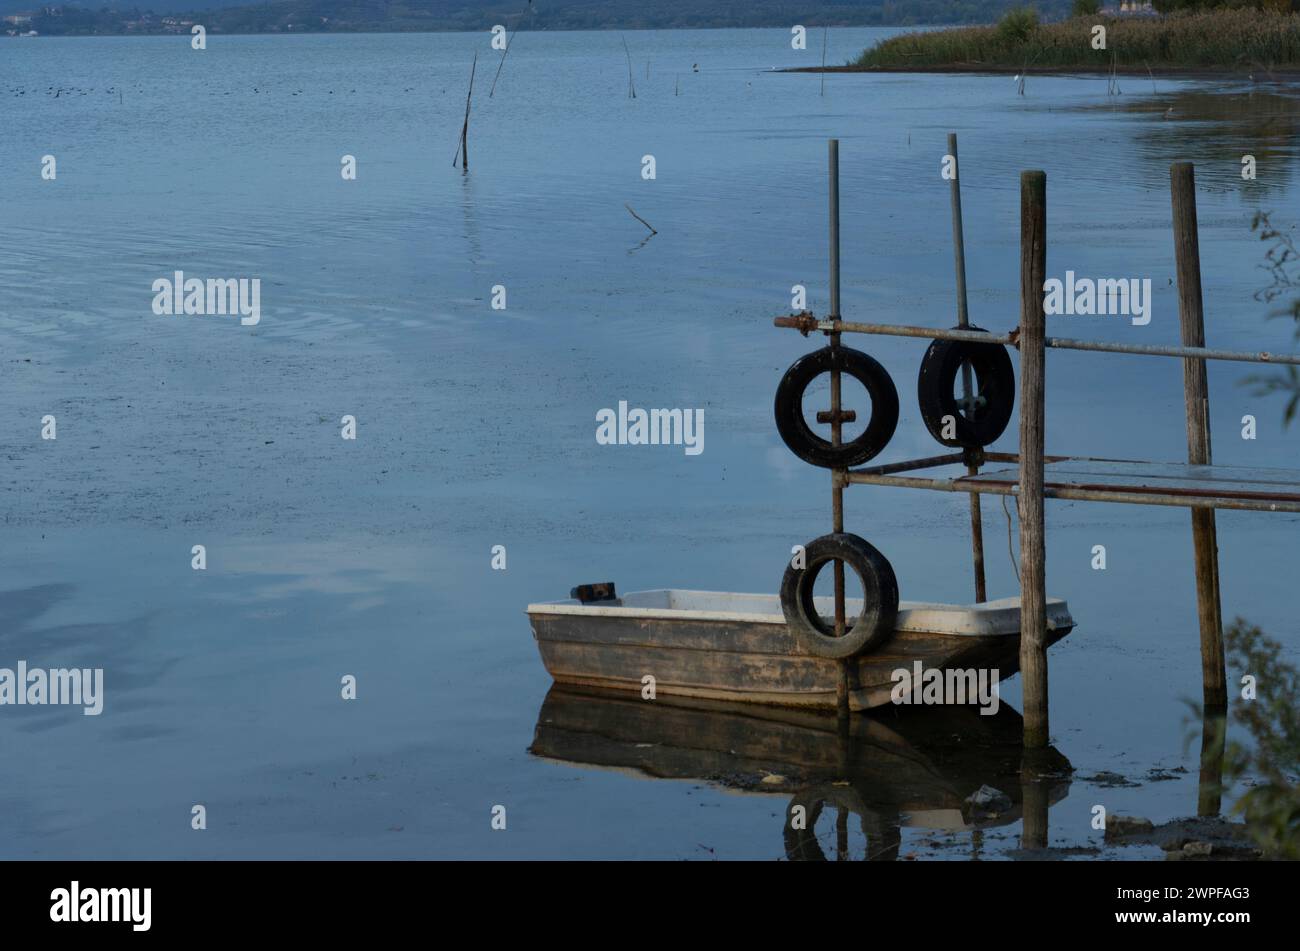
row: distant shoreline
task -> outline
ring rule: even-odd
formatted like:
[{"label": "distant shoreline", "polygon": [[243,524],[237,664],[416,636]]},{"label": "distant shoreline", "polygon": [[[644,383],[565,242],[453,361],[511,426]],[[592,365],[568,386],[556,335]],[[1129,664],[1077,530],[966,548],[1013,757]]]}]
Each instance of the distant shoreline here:
[{"label": "distant shoreline", "polygon": [[[195,24],[205,26],[208,37],[240,36],[260,36],[385,35],[428,34],[462,34],[488,32],[481,26],[465,29],[443,28],[379,28],[264,30],[217,30],[196,18]],[[756,31],[789,30],[789,23],[767,25],[710,25],[673,27],[597,26],[574,28],[558,28],[536,27],[521,32],[538,34],[630,32],[634,33],[742,30]],[[184,30],[117,30],[101,32],[38,33],[34,36],[11,35],[0,28],[0,39],[131,38],[154,37],[190,38],[188,27]],[[830,29],[843,30],[849,29],[936,30],[958,28],[958,24],[874,23],[844,23],[809,26],[810,32],[828,25]]]},{"label": "distant shoreline", "polygon": [[1300,65],[1291,65],[1270,69],[1232,65],[1194,67],[1165,65],[1142,66],[1120,65],[1115,67],[1082,65],[1066,66],[1038,66],[1030,65],[1028,69],[1001,64],[953,63],[949,64],[918,66],[861,66],[857,65],[797,67],[777,68],[777,72],[790,73],[923,74],[950,74],[1017,75],[1024,72],[1030,75],[1046,75],[1067,76],[1072,75],[1101,76],[1114,74],[1131,77],[1153,75],[1164,77],[1221,77],[1229,75],[1300,78]]}]

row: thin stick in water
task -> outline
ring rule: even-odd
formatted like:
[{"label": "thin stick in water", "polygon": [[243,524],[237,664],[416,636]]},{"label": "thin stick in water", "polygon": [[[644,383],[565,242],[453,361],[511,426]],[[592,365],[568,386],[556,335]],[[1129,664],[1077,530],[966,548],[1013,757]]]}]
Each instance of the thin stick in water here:
[{"label": "thin stick in water", "polygon": [[503,68],[506,57],[525,16],[532,10],[532,0],[529,0],[528,8],[521,15],[514,29],[508,38],[506,47],[503,52],[500,62],[489,93],[489,98],[493,98],[494,90]]},{"label": "thin stick in water", "polygon": [[820,94],[824,97],[825,83],[825,75],[826,57],[828,33],[828,25],[824,25],[824,30],[823,53],[822,58],[821,81],[821,87]]},{"label": "thin stick in water", "polygon": [[476,50],[473,60],[465,113],[460,142],[456,155],[453,160],[453,168],[457,163],[457,159],[461,160],[461,167],[466,172],[468,168],[467,133],[472,97],[472,90],[476,71],[477,55]]},{"label": "thin stick in water", "polygon": [[633,78],[633,69],[630,57],[630,52],[625,37],[621,37],[624,46],[627,59],[629,75],[629,98],[635,99],[636,95]]},{"label": "thin stick in water", "polygon": [[629,205],[625,204],[625,207],[633,217],[644,225],[650,231],[652,235],[658,233],[656,229],[634,211]]},{"label": "thin stick in water", "polygon": [[1020,573],[1013,546],[1012,523],[1011,516],[1007,506],[1006,495],[1000,497],[1007,523],[1008,550],[1011,565],[1015,574],[1018,586],[1020,582]]}]

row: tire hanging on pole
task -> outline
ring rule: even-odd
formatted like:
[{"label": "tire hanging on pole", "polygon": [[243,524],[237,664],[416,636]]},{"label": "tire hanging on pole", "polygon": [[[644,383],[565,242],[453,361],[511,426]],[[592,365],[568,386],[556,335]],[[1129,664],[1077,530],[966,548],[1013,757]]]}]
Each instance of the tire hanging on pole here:
[{"label": "tire hanging on pole", "polygon": [[[833,533],[816,538],[804,548],[804,567],[787,566],[780,592],[782,610],[799,643],[814,656],[833,659],[847,659],[878,648],[893,635],[900,594],[893,568],[883,554],[859,536],[849,533]],[[840,561],[858,576],[864,593],[862,609],[842,636],[835,636],[833,626],[827,624],[814,603],[814,587],[821,568],[832,561]]]},{"label": "tire hanging on pole", "polygon": [[[787,371],[777,387],[774,410],[778,432],[791,451],[802,460],[824,468],[848,468],[865,462],[879,453],[891,439],[897,425],[899,409],[897,391],[888,373],[881,364],[865,353],[850,348],[829,346],[799,358]],[[858,380],[866,390],[871,400],[871,415],[868,424],[858,437],[837,447],[811,430],[804,416],[803,401],[806,390],[815,378],[835,369]]]},{"label": "tire hanging on pole", "polygon": [[[934,340],[925,352],[918,377],[918,400],[922,417],[929,432],[941,444],[955,448],[983,448],[995,442],[1006,429],[1012,417],[1016,393],[1015,375],[1011,360],[1004,345],[958,340]],[[963,363],[970,363],[975,384],[972,396],[975,405],[962,409],[954,392]],[[962,329],[984,332],[983,328],[970,326]],[[952,425],[944,423],[947,418],[952,418]]]}]

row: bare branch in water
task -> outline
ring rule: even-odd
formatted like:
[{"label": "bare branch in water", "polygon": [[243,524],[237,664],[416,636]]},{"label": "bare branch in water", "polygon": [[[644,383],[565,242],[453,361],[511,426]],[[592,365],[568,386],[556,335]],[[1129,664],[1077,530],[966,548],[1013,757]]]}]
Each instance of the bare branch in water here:
[{"label": "bare branch in water", "polygon": [[629,205],[625,204],[625,207],[633,217],[647,227],[652,235],[658,233],[656,229],[634,211]]},{"label": "bare branch in water", "polygon": [[826,57],[828,34],[828,25],[824,25],[824,30],[822,58],[821,83],[820,95],[824,96],[825,84],[825,75]]},{"label": "bare branch in water", "polygon": [[468,171],[467,132],[472,98],[472,91],[476,69],[477,55],[476,50],[473,60],[465,114],[460,141],[456,155],[453,160],[453,168],[461,159],[462,170]]},{"label": "bare branch in water", "polygon": [[515,36],[524,19],[532,10],[532,0],[528,0],[528,7],[520,17],[508,39],[507,44],[502,56],[489,93],[489,98],[492,98],[509,50],[513,44]]}]

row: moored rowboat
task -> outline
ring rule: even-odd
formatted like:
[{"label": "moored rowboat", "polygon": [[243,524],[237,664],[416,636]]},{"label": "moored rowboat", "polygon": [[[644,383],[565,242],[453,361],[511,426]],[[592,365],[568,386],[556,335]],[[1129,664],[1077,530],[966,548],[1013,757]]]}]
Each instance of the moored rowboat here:
[{"label": "moored rowboat", "polygon": [[[651,676],[656,694],[801,707],[836,708],[841,661],[809,653],[786,621],[778,595],[661,589],[627,594],[615,600],[586,603],[570,600],[530,604],[527,609],[544,666],[558,683],[641,691]],[[898,670],[914,671],[918,661],[923,669],[988,671],[996,682],[1019,671],[1020,603],[1018,597],[967,605],[900,601],[891,637],[876,649],[850,659],[850,709],[863,710],[890,704]],[[1065,636],[1075,625],[1064,599],[1047,599],[1049,645]],[[816,609],[828,623],[833,610],[831,598],[816,598]],[[862,600],[846,599],[846,612],[851,616],[862,611]]]}]

